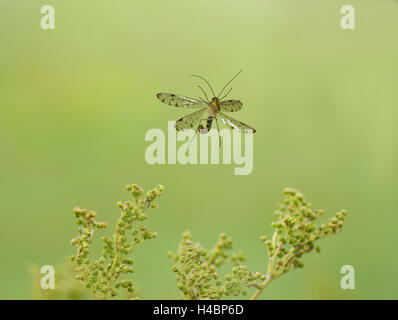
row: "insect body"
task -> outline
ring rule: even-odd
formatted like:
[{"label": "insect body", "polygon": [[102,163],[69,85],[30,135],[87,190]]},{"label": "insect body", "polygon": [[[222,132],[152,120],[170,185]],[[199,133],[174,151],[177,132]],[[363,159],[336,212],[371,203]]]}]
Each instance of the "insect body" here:
[{"label": "insect body", "polygon": [[[218,129],[218,118],[227,126],[242,132],[246,132],[250,130],[254,133],[255,129],[250,126],[232,118],[226,115],[224,112],[234,112],[239,111],[242,107],[242,102],[239,100],[223,100],[230,92],[232,88],[221,98],[219,98],[224,90],[241,71],[240,71],[223,88],[218,96],[215,95],[213,90],[208,81],[201,76],[193,75],[200,78],[206,82],[213,94],[213,98],[209,100],[206,93],[201,86],[197,86],[201,89],[205,96],[206,100],[202,98],[198,99],[167,93],[158,93],[157,98],[166,104],[180,108],[191,109],[198,109],[198,110],[176,121],[175,126],[176,130],[194,129],[198,132],[203,133],[207,133],[211,128],[213,122],[215,119]],[[204,120],[205,122],[205,126],[201,125]]]}]

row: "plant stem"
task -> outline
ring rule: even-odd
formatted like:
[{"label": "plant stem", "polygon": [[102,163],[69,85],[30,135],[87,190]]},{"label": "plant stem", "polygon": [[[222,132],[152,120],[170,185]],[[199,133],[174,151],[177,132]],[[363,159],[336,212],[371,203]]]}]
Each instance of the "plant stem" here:
[{"label": "plant stem", "polygon": [[[262,293],[265,288],[272,280],[276,279],[280,275],[275,276],[274,273],[274,262],[280,250],[279,246],[277,249],[276,247],[274,254],[271,256],[269,256],[269,260],[268,265],[266,279],[261,285],[261,288],[256,291],[254,295],[250,298],[250,300],[254,300],[258,298],[258,296]],[[272,240],[272,246],[275,247],[278,236],[277,232],[274,232]]]},{"label": "plant stem", "polygon": [[116,228],[115,239],[115,254],[111,268],[109,273],[110,275],[111,276],[107,279],[110,281],[112,279],[114,271],[118,257],[119,252],[118,243],[119,231],[119,227]]},{"label": "plant stem", "polygon": [[254,295],[250,298],[250,300],[254,300],[258,298],[258,297],[263,291],[268,284],[272,281],[272,277],[267,277],[267,279],[262,283],[262,287],[256,291]]}]

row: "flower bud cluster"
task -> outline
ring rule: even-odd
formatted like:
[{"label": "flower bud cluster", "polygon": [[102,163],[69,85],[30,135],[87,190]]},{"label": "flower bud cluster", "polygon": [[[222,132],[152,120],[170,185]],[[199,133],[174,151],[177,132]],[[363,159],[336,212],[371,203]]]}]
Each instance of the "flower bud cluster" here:
[{"label": "flower bud cluster", "polygon": [[[233,248],[233,240],[223,233],[219,237],[215,247],[208,251],[199,244],[194,242],[190,233],[187,230],[183,235],[178,250],[176,254],[169,252],[169,257],[176,262],[172,269],[176,274],[177,286],[182,293],[183,299],[193,300],[208,299],[217,300],[227,296],[236,296],[248,294],[244,287],[252,287],[257,288],[265,278],[262,274],[249,272],[246,266],[240,264],[246,259],[242,252],[229,253],[228,251]],[[232,262],[235,266],[230,273],[221,278],[217,269],[228,262]]]},{"label": "flower bud cluster", "polygon": [[106,228],[106,223],[96,221],[97,213],[86,209],[75,208],[74,211],[79,227],[78,234],[71,242],[77,249],[76,254],[70,258],[76,265],[75,271],[77,279],[88,289],[96,299],[108,299],[117,295],[119,289],[124,289],[130,293],[134,292],[133,280],[121,280],[121,276],[130,274],[134,272],[133,264],[133,260],[130,256],[134,245],[143,241],[156,238],[157,233],[152,231],[142,223],[148,219],[146,212],[148,208],[156,208],[159,206],[154,202],[157,197],[161,195],[164,188],[160,185],[153,189],[145,193],[143,189],[135,184],[126,186],[126,189],[132,196],[131,200],[117,203],[121,213],[117,221],[115,234],[111,238],[107,237],[102,237],[102,254],[98,260],[90,259],[88,256],[90,252],[89,248],[94,234],[95,229]]},{"label": "flower bud cluster", "polygon": [[295,268],[302,268],[304,265],[300,259],[305,254],[314,250],[320,253],[320,247],[315,245],[316,241],[340,232],[343,226],[343,222],[347,214],[345,210],[339,212],[326,223],[319,226],[314,223],[323,213],[323,210],[314,210],[311,203],[306,200],[302,193],[290,188],[286,188],[283,193],[285,198],[283,203],[278,203],[278,209],[274,212],[278,220],[271,224],[275,231],[272,239],[267,239],[264,235],[261,239],[267,248],[269,261],[273,273],[268,275],[275,278],[284,273]]}]

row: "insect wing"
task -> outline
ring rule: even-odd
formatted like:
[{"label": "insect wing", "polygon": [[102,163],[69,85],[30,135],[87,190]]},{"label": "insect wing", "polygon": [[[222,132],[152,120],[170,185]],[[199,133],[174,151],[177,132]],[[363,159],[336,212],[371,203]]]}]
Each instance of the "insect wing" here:
[{"label": "insect wing", "polygon": [[173,106],[181,108],[203,108],[206,104],[206,103],[200,100],[195,99],[178,95],[166,93],[157,93],[157,98],[164,103]]},{"label": "insect wing", "polygon": [[240,110],[241,109],[243,105],[241,101],[239,100],[224,100],[219,103],[220,109],[221,111],[228,112],[235,112]]},{"label": "insect wing", "polygon": [[218,113],[218,114],[225,125],[233,129],[235,129],[241,132],[245,132],[249,130],[252,130],[253,134],[254,132],[255,134],[256,130],[250,126],[232,118],[228,116],[221,112]]},{"label": "insect wing", "polygon": [[176,121],[175,126],[176,130],[180,131],[181,130],[191,129],[195,127],[201,120],[205,119],[205,115],[208,109],[204,108],[202,109],[197,111],[193,113],[189,114],[182,118]]}]

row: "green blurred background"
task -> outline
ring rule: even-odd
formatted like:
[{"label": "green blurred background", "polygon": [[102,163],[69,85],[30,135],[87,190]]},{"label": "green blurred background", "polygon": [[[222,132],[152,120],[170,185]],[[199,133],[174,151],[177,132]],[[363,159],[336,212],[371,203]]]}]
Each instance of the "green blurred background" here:
[{"label": "green blurred background", "polygon": [[[159,238],[137,247],[134,255],[136,272],[134,278],[144,299],[177,299],[178,293],[167,251],[176,249],[182,232],[188,228],[205,247],[213,245],[221,231],[234,237],[236,248],[242,249],[248,257],[247,265],[254,271],[265,271],[265,249],[258,236],[270,233],[275,203],[282,199],[281,192],[286,185],[300,189],[315,206],[326,210],[325,219],[343,207],[350,212],[342,233],[321,243],[323,250],[320,255],[313,253],[304,258],[305,268],[288,274],[271,284],[261,296],[266,299],[398,299],[397,215],[398,51],[398,2],[391,0],[266,1],[210,0],[58,1],[0,0],[0,163],[1,225],[0,299],[31,299],[31,281],[27,269],[29,263],[57,265],[74,251],[69,241],[77,231],[72,208],[79,206],[99,211],[99,219],[113,224],[119,214],[116,201],[128,198],[123,186],[135,182],[148,189],[160,183],[167,187],[150,222],[151,229],[159,233]],[[199,95],[196,79],[187,76],[193,73],[205,75],[218,91],[241,67],[243,72],[234,82],[230,98],[241,98],[245,106],[235,117],[257,129],[254,139],[254,170],[250,176],[233,176],[234,165],[148,165],[145,161],[145,132],[151,128],[167,129],[167,121],[177,119],[188,112],[161,104],[155,97],[156,92],[171,92],[195,97]],[[356,31],[345,31],[340,28],[340,7],[351,3],[356,9]],[[40,28],[40,7],[46,4],[55,6],[56,30],[46,32]],[[354,265],[356,272],[356,290],[340,290],[340,267],[346,264]]]}]

